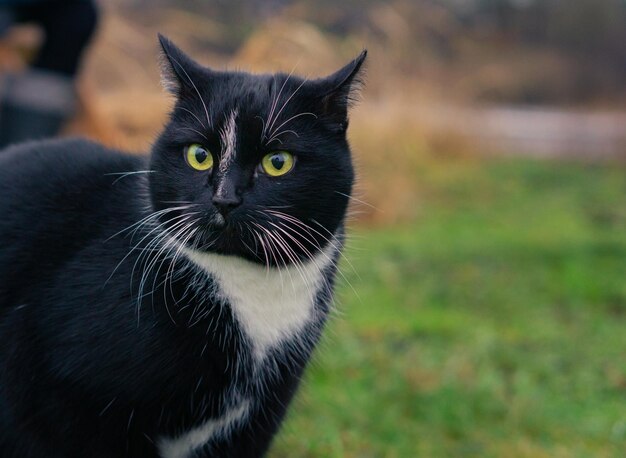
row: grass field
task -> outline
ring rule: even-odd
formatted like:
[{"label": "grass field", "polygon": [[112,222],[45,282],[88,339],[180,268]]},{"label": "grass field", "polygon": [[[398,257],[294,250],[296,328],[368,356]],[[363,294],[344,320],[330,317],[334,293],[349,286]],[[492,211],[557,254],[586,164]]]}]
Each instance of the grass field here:
[{"label": "grass field", "polygon": [[438,161],[418,161],[413,174],[420,188],[414,197],[415,217],[404,224],[379,229],[353,228],[350,247],[343,270],[352,288],[344,282],[339,292],[337,313],[270,456],[288,457],[626,457],[626,166],[573,164],[512,159],[486,159],[450,158]]}]

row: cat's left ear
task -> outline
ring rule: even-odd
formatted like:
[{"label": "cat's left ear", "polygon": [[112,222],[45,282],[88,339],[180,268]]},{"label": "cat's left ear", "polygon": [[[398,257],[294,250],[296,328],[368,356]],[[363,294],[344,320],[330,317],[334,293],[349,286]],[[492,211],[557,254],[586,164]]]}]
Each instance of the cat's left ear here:
[{"label": "cat's left ear", "polygon": [[171,41],[165,36],[158,34],[159,41],[162,49],[161,62],[161,76],[162,84],[166,90],[177,96],[181,96],[186,91],[197,91],[194,81],[197,81],[201,74],[206,80],[206,74],[211,71],[203,67],[188,56]]},{"label": "cat's left ear", "polygon": [[313,82],[317,86],[318,96],[321,99],[323,115],[338,123],[338,128],[344,131],[347,127],[348,110],[359,98],[360,92],[364,83],[364,64],[367,54],[367,50],[363,50],[360,55],[338,71],[327,77]]}]

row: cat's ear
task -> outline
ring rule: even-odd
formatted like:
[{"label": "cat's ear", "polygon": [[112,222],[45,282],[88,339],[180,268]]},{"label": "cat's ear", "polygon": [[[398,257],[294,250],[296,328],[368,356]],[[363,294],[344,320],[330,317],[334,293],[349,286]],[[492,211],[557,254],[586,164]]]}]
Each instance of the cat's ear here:
[{"label": "cat's ear", "polygon": [[339,123],[341,128],[345,129],[347,125],[348,109],[358,100],[364,81],[364,64],[367,54],[367,50],[363,50],[356,58],[338,71],[327,77],[316,81],[318,95],[322,104],[322,111],[324,115]]},{"label": "cat's ear", "polygon": [[174,95],[179,96],[187,89],[193,91],[197,91],[194,81],[198,81],[198,75],[210,72],[209,70],[203,67],[188,56],[181,50],[168,38],[158,33],[158,37],[162,50],[160,61],[161,69],[161,79],[163,87]]}]

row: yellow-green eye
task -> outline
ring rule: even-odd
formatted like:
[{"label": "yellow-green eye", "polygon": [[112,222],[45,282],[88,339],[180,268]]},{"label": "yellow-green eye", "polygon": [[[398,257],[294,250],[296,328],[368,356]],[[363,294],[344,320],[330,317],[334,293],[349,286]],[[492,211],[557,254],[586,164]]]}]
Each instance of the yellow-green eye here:
[{"label": "yellow-green eye", "polygon": [[191,144],[186,148],[185,155],[186,160],[189,165],[193,168],[200,171],[204,171],[210,169],[213,165],[214,162],[212,154],[206,148],[199,144]]},{"label": "yellow-green eye", "polygon": [[275,177],[283,175],[289,172],[294,167],[294,156],[285,151],[276,151],[278,152],[273,152],[263,157],[261,164],[264,172],[271,176]]}]

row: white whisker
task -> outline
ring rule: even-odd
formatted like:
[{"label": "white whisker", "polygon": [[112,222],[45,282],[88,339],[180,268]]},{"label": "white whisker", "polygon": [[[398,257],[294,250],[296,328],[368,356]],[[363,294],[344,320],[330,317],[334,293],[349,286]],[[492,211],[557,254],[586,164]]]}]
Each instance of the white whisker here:
[{"label": "white whisker", "polygon": [[180,127],[177,129],[182,130],[187,130],[192,131],[195,133],[196,133],[201,136],[206,140],[208,140],[208,139],[204,134],[197,130],[190,127]]},{"label": "white whisker", "polygon": [[[271,124],[269,125],[268,130],[273,131],[272,130],[274,125],[280,116],[280,115],[289,103],[304,85],[307,81],[305,78],[302,82],[287,99],[283,104],[283,105],[274,118]],[[273,137],[273,133],[270,133],[269,137]],[[277,131],[275,129],[273,132]],[[284,125],[284,123],[280,125]]]},{"label": "white whisker", "polygon": [[295,67],[294,67],[283,83],[277,95],[274,97],[268,118],[266,125],[265,123],[262,139],[265,138],[265,134],[267,133],[265,129],[269,128],[269,123],[273,121],[273,116],[277,105],[283,90],[285,86],[295,71]]},{"label": "white whisker", "polygon": [[190,77],[185,69],[177,60],[170,56],[169,55],[169,59],[170,59],[178,65],[178,66],[183,72],[189,81],[192,85],[198,96],[203,106],[206,115],[208,126],[212,126],[207,107],[198,89],[193,81]]},{"label": "white whisker", "polygon": [[361,204],[369,207],[377,211],[382,212],[380,209],[366,202],[355,197],[338,191],[333,191],[336,193],[343,196],[349,198],[347,199],[353,200]]},{"label": "white whisker", "polygon": [[190,110],[181,106],[176,106],[175,109],[179,109],[187,112],[193,116],[200,124],[206,131],[207,127],[205,125],[197,115]]},{"label": "white whisker", "polygon": [[303,116],[312,116],[317,119],[319,117],[315,114],[310,112],[304,112],[297,114],[289,118],[277,127],[274,130],[269,136],[272,138],[276,137],[275,136],[273,132],[277,131],[293,120]]},{"label": "white whisker", "polygon": [[119,181],[124,178],[128,176],[137,175],[141,174],[156,173],[156,171],[152,170],[143,170],[139,171],[119,172],[107,173],[103,174],[106,176],[113,176],[120,175],[117,179],[113,181],[111,185],[114,185]]}]

